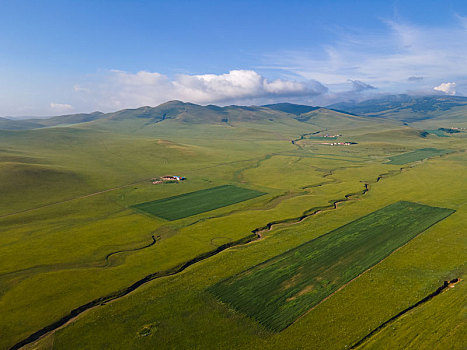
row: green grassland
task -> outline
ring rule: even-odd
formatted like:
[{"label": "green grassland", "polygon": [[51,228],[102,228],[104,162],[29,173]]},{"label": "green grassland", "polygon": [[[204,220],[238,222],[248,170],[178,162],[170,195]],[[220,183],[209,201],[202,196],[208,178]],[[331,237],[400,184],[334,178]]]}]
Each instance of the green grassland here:
[{"label": "green grassland", "polygon": [[427,133],[435,135],[439,137],[450,137],[447,135],[442,130],[436,129],[434,130],[425,130],[426,133],[427,131]]},{"label": "green grassland", "polygon": [[220,186],[183,194],[171,197],[139,204],[132,207],[144,212],[172,221],[209,211],[254,198],[265,194],[265,193],[229,185]]},{"label": "green grassland", "polygon": [[[465,183],[451,170],[462,171],[467,159],[465,154],[458,159],[441,159],[428,162],[378,183],[364,200],[352,202],[335,211],[326,212],[300,224],[271,231],[262,241],[225,252],[194,266],[178,276],[156,281],[124,300],[103,306],[55,334],[53,347],[60,349],[72,347],[105,348],[109,343],[108,339],[119,339],[111,344],[118,348],[141,348],[150,347],[173,348],[224,348],[257,349],[302,348],[311,343],[315,348],[340,349],[353,343],[390,317],[433,291],[445,280],[466,275],[464,258],[465,246],[466,203],[459,191],[465,190]],[[254,321],[233,310],[226,309],[205,290],[220,281],[319,236],[388,204],[397,199],[420,200],[433,206],[453,206],[457,212],[427,230],[329,298],[284,331],[271,335]],[[429,324],[414,311],[409,322],[411,335],[422,332],[427,338],[406,339],[407,333],[392,333],[392,342],[403,348],[419,348],[420,344],[434,344],[439,340],[455,349],[465,349],[465,339],[459,336],[453,344],[450,334],[462,335],[465,330],[461,305],[466,305],[461,284],[439,296],[454,307],[449,313],[444,307],[437,308],[428,303],[420,311],[428,307],[435,316]],[[439,317],[452,326],[452,331],[437,334]],[[148,324],[153,326],[151,335],[144,337],[138,335]],[[431,303],[438,306],[441,299],[434,299]],[[117,323],[113,322],[116,314],[122,321]],[[437,192],[424,190],[437,187]],[[430,184],[419,179],[430,179]],[[399,321],[404,324],[407,316]]]},{"label": "green grassland", "polygon": [[412,162],[421,160],[445,154],[452,152],[452,150],[445,150],[433,148],[425,148],[421,149],[390,157],[388,158],[390,159],[389,164],[400,165],[406,164]]},{"label": "green grassland", "polygon": [[[458,125],[432,119],[424,125],[417,121],[417,128],[383,119],[352,116],[328,110],[315,110],[298,115],[259,108],[225,108],[218,115],[214,105],[208,109],[170,103],[158,109],[142,109],[102,116],[93,120],[66,126],[24,130],[0,130],[0,349],[8,349],[31,334],[57,321],[72,310],[93,300],[119,291],[156,272],[169,270],[210,252],[221,251],[186,268],[182,272],[146,283],[125,297],[89,310],[55,332],[48,334],[32,347],[46,349],[237,348],[254,349],[303,348],[305,344],[314,344],[316,348],[341,349],[366,335],[372,329],[437,288],[444,280],[460,277],[461,283],[393,324],[414,333],[424,334],[424,339],[411,339],[406,331],[383,330],[367,343],[377,346],[390,337],[393,344],[410,349],[438,342],[452,348],[463,348],[467,345],[461,336],[453,344],[449,336],[466,333],[459,309],[447,313],[445,308],[465,304],[465,285],[466,167],[465,138],[460,134],[448,138],[420,137],[419,130]],[[401,200],[454,209],[455,213],[427,230],[321,303],[280,333],[270,333],[255,321],[219,302],[207,289],[226,279],[390,204]],[[251,199],[172,221],[134,211],[133,205],[226,185],[267,193]],[[453,150],[457,152],[402,166],[386,163],[389,156],[427,147]],[[324,129],[330,134],[342,133],[359,144],[351,147],[319,147],[310,140],[290,141]],[[153,186],[149,179],[167,174],[183,174],[188,180],[176,185]],[[266,227],[253,242],[224,249],[227,244],[252,236],[252,231]],[[453,329],[437,333],[438,325],[423,320],[436,316]],[[448,119],[462,121],[457,112]]]},{"label": "green grassland", "polygon": [[213,286],[209,290],[221,300],[256,320],[272,331],[281,331],[292,323],[306,311],[369,268],[427,228],[451,214],[452,210],[427,206],[409,202],[397,202],[356,220],[328,233]]}]

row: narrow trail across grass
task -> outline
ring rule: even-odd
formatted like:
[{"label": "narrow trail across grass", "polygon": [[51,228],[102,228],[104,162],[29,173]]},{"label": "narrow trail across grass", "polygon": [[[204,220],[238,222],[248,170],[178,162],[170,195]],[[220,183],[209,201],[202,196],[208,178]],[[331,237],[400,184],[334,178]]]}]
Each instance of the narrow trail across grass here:
[{"label": "narrow trail across grass", "polygon": [[[108,258],[118,253],[136,251],[147,248],[153,245],[155,242],[141,248],[111,252],[104,259],[106,263],[103,265],[96,265],[95,262],[90,264],[83,263],[75,264],[71,263],[57,264],[39,265],[0,274],[0,279],[11,276],[16,276],[20,275],[24,278],[37,273],[53,271],[60,271],[73,269],[92,268],[104,268],[109,267],[109,263]],[[261,207],[255,208],[248,208],[247,211],[257,211],[273,209],[274,208],[285,200],[310,194],[306,190],[320,187],[340,182],[340,179],[330,178],[328,180],[314,184],[304,186],[300,188],[305,191],[297,192],[287,192],[270,199],[266,204]],[[191,226],[204,221],[228,216],[236,213],[245,211],[245,209],[236,209],[226,213],[198,219],[186,226]],[[334,174],[337,169],[345,169],[348,167],[338,167],[340,168],[326,169],[316,169],[323,172],[322,178],[326,179]],[[259,163],[274,156],[276,154],[270,154],[256,161]],[[250,167],[241,169],[241,171],[252,168]],[[257,164],[251,166],[254,168],[258,166]],[[152,233],[157,233],[157,230]],[[159,235],[158,240],[161,238]]]},{"label": "narrow trail across grass", "polygon": [[[153,177],[142,179],[129,183],[123,185],[110,188],[70,198],[59,201],[48,203],[31,208],[26,209],[6,214],[0,215],[0,219],[37,210],[74,201],[77,200],[84,199],[98,195],[110,192],[132,186],[146,182],[150,181]],[[262,159],[262,157],[254,157],[256,158],[246,159],[236,161],[220,163],[215,165],[197,168],[185,170],[190,172],[195,171],[218,167],[238,163]]]},{"label": "narrow trail across grass", "polygon": [[[72,310],[67,314],[58,320],[31,334],[11,347],[10,350],[19,349],[26,345],[33,343],[43,337],[60,329],[86,311],[119,299],[129,294],[143,285],[153,280],[164,277],[172,276],[181,272],[193,265],[214,256],[227,249],[245,245],[259,240],[263,238],[263,234],[275,228],[276,226],[297,224],[310,217],[326,211],[337,209],[339,204],[352,200],[357,200],[370,191],[370,185],[377,183],[385,178],[399,174],[405,170],[414,166],[413,164],[399,169],[389,171],[385,173],[378,175],[375,181],[371,182],[364,182],[362,191],[347,194],[341,198],[329,201],[329,205],[325,206],[310,208],[297,217],[274,221],[270,222],[263,226],[252,230],[250,234],[238,240],[226,243],[217,247],[217,248],[201,254],[185,262],[166,270],[156,272],[148,275],[132,284],[128,287],[102,297],[93,300]],[[0,218],[30,211],[45,207],[63,203],[112,191],[137,184],[149,179],[140,180],[140,181],[70,199],[55,203],[47,204],[42,206],[0,216]],[[195,169],[196,170],[221,166],[228,164],[256,160],[260,161],[265,159],[264,157],[256,158],[223,163],[212,166]],[[282,154],[279,152],[267,156],[277,155]],[[316,185],[319,186],[325,185],[325,183]],[[326,176],[332,175],[332,172],[327,175]]]},{"label": "narrow trail across grass", "polygon": [[11,213],[0,215],[0,219],[3,218],[8,217],[33,211],[53,206],[70,202],[77,200],[84,199],[94,196],[117,190],[121,189],[151,180],[149,179],[138,180],[138,181],[123,185],[91,193],[71,198],[60,201],[49,203],[32,208],[22,210]]},{"label": "narrow trail across grass", "polygon": [[[153,177],[141,179],[133,182],[118,186],[94,192],[66,199],[59,201],[48,203],[31,208],[25,209],[10,213],[6,214],[0,215],[0,219],[20,214],[26,213],[45,208],[66,203],[99,195],[118,190],[146,182],[150,181],[155,176],[151,176]],[[244,159],[228,162],[224,162],[216,164],[211,166],[207,166],[184,170],[187,172],[191,172],[208,169],[239,163],[251,161],[255,161],[255,160],[260,162],[269,158],[275,155],[285,154],[289,151],[283,151],[285,152],[280,152],[268,154],[264,157],[259,157]]]},{"label": "narrow trail across grass", "polygon": [[15,275],[16,278],[19,275],[27,275],[40,272],[61,271],[70,269],[91,268],[97,268],[95,267],[105,268],[110,266],[110,258],[115,255],[123,253],[133,252],[138,251],[149,248],[155,245],[158,240],[160,240],[159,236],[151,235],[152,241],[149,243],[139,247],[119,250],[113,251],[107,254],[104,258],[100,266],[95,264],[95,262],[88,264],[58,264],[40,265],[34,266],[20,270],[10,271],[6,273],[0,274],[0,279],[10,276]]}]

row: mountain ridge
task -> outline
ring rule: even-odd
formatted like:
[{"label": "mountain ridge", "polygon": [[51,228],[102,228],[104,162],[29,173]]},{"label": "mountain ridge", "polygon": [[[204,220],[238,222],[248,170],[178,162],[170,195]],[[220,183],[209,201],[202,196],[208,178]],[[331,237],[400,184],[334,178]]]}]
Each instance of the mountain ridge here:
[{"label": "mountain ridge", "polygon": [[185,123],[200,124],[204,123],[225,124],[240,122],[259,121],[274,121],[284,118],[294,119],[300,122],[307,122],[318,113],[339,118],[346,117],[353,121],[352,117],[379,118],[398,122],[409,123],[439,117],[441,113],[449,110],[462,112],[467,111],[467,97],[438,95],[430,96],[413,96],[401,94],[403,95],[388,95],[359,102],[344,102],[329,105],[325,107],[286,103],[280,103],[255,106],[243,106],[239,105],[219,106],[211,104],[205,106],[177,100],[168,101],[157,106],[146,106],[130,109],[124,109],[107,113],[99,112],[70,114],[45,118],[11,119],[0,117],[0,129],[7,130],[26,130],[42,128],[74,125],[105,120],[107,121],[144,120],[148,123],[158,123],[167,120],[175,120]]},{"label": "mountain ridge", "polygon": [[359,102],[344,102],[328,105],[327,108],[370,117],[375,117],[388,118],[405,122],[413,122],[428,119],[436,118],[442,113],[456,108],[461,109],[467,109],[467,97],[461,96],[438,95],[420,96],[413,96],[405,94],[388,95]]},{"label": "mountain ridge", "polygon": [[279,104],[263,106],[244,106],[234,105],[224,106],[208,105],[204,106],[196,104],[173,100],[164,103],[154,107],[146,106],[130,109],[125,109],[107,113],[98,112],[64,115],[47,118],[39,118],[17,119],[0,118],[0,129],[9,130],[25,130],[48,127],[86,123],[100,120],[117,121],[121,121],[134,119],[147,120],[148,123],[156,123],[172,119],[176,119],[182,122],[189,123],[226,123],[242,121],[269,120],[277,118],[296,118],[300,116],[299,110],[305,112],[315,110],[323,107],[288,104]]}]

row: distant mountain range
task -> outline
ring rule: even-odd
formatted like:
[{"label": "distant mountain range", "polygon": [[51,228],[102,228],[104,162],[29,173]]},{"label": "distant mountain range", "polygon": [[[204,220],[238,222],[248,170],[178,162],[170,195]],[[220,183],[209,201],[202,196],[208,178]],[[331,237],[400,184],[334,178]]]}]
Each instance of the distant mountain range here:
[{"label": "distant mountain range", "polygon": [[205,123],[214,124],[212,123],[226,124],[242,122],[265,121],[273,121],[284,118],[293,118],[300,121],[305,121],[310,119],[307,113],[319,111],[325,113],[344,114],[339,112],[334,112],[325,108],[284,103],[261,106],[238,106],[234,105],[223,107],[212,105],[203,106],[191,103],[186,103],[179,101],[170,101],[155,107],[142,107],[135,109],[126,109],[110,113],[95,112],[87,114],[75,114],[44,118],[16,119],[0,118],[0,129],[9,130],[24,130],[57,126],[64,126],[92,122],[108,122],[121,123],[129,120],[142,121],[146,124],[152,124],[170,120],[174,120],[185,123],[198,124]]},{"label": "distant mountain range", "polygon": [[329,105],[327,108],[364,116],[389,118],[406,122],[412,122],[427,119],[435,118],[448,111],[467,111],[467,97],[459,96],[412,96],[403,94],[401,95],[391,95],[359,102],[346,102]]},{"label": "distant mountain range", "polygon": [[26,130],[40,128],[72,125],[76,124],[103,121],[115,122],[129,120],[141,120],[147,124],[158,123],[167,120],[175,120],[185,123],[217,123],[224,124],[257,121],[273,121],[283,118],[292,118],[300,122],[309,122],[313,119],[320,118],[347,118],[349,123],[363,120],[369,117],[377,117],[406,123],[439,117],[447,112],[462,113],[467,112],[467,97],[449,96],[429,96],[417,97],[406,95],[392,95],[356,103],[347,102],[334,104],[326,107],[322,107],[285,103],[271,104],[260,106],[238,106],[234,105],[223,107],[212,105],[203,106],[179,101],[171,101],[155,107],[142,107],[135,109],[126,109],[110,113],[98,112],[66,115],[40,119],[39,118],[17,119],[0,118],[0,129],[7,130]]}]

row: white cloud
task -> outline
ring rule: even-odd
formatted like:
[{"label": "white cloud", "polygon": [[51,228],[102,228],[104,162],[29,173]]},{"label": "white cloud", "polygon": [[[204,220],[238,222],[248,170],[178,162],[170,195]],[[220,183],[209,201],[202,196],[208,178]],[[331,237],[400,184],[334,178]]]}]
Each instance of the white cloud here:
[{"label": "white cloud", "polygon": [[73,110],[73,106],[69,104],[56,103],[52,102],[51,102],[49,106],[55,112],[68,112],[72,110]]},{"label": "white cloud", "polygon": [[79,85],[74,85],[73,88],[74,91],[77,92],[89,92],[88,89],[85,88]]},{"label": "white cloud", "polygon": [[[451,25],[442,27],[424,26],[394,21],[384,21],[385,29],[369,33],[352,26],[337,33],[336,39],[322,47],[312,47],[299,51],[283,51],[263,56],[255,70],[232,70],[224,74],[181,74],[172,78],[158,72],[140,71],[135,73],[119,70],[102,71],[94,76],[87,76],[78,84],[74,86],[72,103],[75,109],[109,111],[146,105],[154,106],[173,99],[202,104],[258,104],[284,101],[320,105],[349,100],[364,100],[377,94],[394,93],[432,94],[436,91],[452,94],[467,94],[467,46],[458,44],[467,41],[467,19],[459,17]],[[266,78],[264,72],[275,79]]]},{"label": "white cloud", "polygon": [[303,97],[309,98],[327,92],[327,88],[317,81],[311,80],[296,81],[279,79],[269,80],[252,70],[233,70],[224,74],[213,74],[193,75],[183,74],[171,79],[164,75],[156,72],[141,71],[136,73],[131,73],[118,70],[112,70],[97,80],[84,85],[75,85],[74,91],[82,95],[83,99],[94,99],[94,103],[103,110],[138,107],[145,105],[156,105],[171,100],[179,100],[203,104],[215,103],[221,104],[269,101],[271,99],[288,97],[292,98]]},{"label": "white cloud", "polygon": [[263,65],[281,72],[288,71],[308,79],[317,79],[334,91],[342,91],[348,88],[348,79],[354,79],[378,87],[379,91],[395,92],[402,93],[409,89],[428,91],[441,81],[458,81],[458,89],[460,89],[460,81],[467,80],[467,46],[458,44],[467,41],[467,20],[462,18],[446,27],[430,27],[392,21],[383,21],[386,25],[386,30],[371,33],[360,31],[354,27],[350,30],[343,30],[337,34],[335,41],[327,45],[320,50],[306,51],[285,51],[273,53],[263,57]]},{"label": "white cloud", "polygon": [[433,88],[434,90],[438,91],[443,92],[448,95],[455,95],[456,93],[456,83],[454,82],[449,82],[445,83],[442,83],[439,85]]},{"label": "white cloud", "polygon": [[364,91],[367,90],[373,90],[377,88],[375,87],[359,80],[353,80],[349,79],[348,81],[352,84],[353,91],[358,92]]}]

